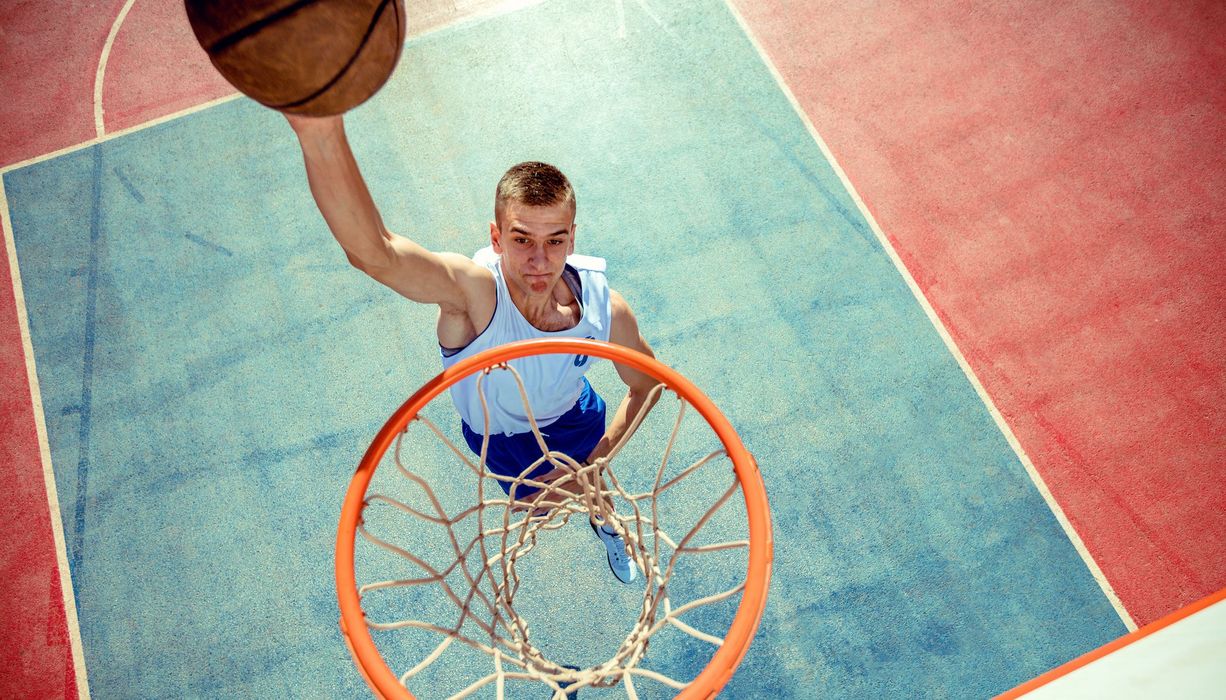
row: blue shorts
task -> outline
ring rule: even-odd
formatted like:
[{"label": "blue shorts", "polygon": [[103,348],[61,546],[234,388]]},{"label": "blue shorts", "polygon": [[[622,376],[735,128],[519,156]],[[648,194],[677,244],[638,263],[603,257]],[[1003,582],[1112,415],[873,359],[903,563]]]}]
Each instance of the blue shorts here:
[{"label": "blue shorts", "polygon": [[[582,464],[604,435],[606,406],[604,401],[592,388],[585,377],[582,391],[574,406],[550,425],[540,429],[550,450],[563,452]],[[523,470],[543,456],[533,432],[508,435],[496,434],[490,436],[486,463],[490,472],[509,477],[518,477]],[[462,431],[468,445],[475,454],[480,455],[483,436],[472,429],[462,420]],[[553,464],[545,462],[527,475],[530,479],[539,477],[555,469]],[[521,484],[516,490],[516,499],[529,497],[541,490]],[[503,490],[509,495],[511,482],[498,481]]]}]

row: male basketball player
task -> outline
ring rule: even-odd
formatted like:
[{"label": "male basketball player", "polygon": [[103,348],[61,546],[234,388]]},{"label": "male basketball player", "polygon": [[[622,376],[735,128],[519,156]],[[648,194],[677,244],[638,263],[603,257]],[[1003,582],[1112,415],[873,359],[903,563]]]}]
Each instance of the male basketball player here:
[{"label": "male basketball player", "polygon": [[[480,351],[516,340],[543,337],[597,338],[652,354],[626,301],[607,284],[603,259],[574,255],[576,198],[568,179],[552,165],[524,162],[509,169],[497,186],[489,246],[470,259],[455,253],[433,253],[407,238],[391,233],[384,225],[347,143],[342,118],[289,117],[303,152],[310,189],[332,233],[356,268],[414,302],[438,305],[437,336],[444,366],[449,366]],[[629,389],[609,427],[605,428],[605,403],[583,376],[590,365],[586,356],[552,355],[526,357],[521,371],[537,421],[550,446],[584,463],[606,454],[623,435],[657,383],[652,377],[618,363],[616,370]],[[494,373],[484,381],[491,416],[487,468],[498,474],[515,478],[542,455],[524,416],[518,390],[507,373]],[[476,454],[481,450],[483,418],[473,376],[451,388],[467,443]],[[636,567],[611,524],[592,521],[591,526],[606,548],[609,565],[617,579],[628,584],[636,578]],[[525,503],[540,490],[517,485],[515,501]],[[534,479],[552,479],[552,466],[547,462],[527,476]],[[511,484],[500,481],[505,491],[511,493]]]}]

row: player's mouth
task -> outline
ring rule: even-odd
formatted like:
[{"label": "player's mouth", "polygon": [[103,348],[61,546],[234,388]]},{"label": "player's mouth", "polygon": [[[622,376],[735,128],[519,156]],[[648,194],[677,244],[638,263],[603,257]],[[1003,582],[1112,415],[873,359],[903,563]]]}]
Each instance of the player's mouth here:
[{"label": "player's mouth", "polygon": [[542,292],[546,290],[552,275],[547,274],[525,274],[524,277],[530,288],[536,292]]}]

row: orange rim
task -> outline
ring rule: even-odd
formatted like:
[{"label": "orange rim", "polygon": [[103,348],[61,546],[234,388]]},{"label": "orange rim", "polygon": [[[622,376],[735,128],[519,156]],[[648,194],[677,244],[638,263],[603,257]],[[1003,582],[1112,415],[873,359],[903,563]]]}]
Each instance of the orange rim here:
[{"label": "orange rim", "polygon": [[1226,588],[1219,591],[1104,645],[995,697],[994,700],[1014,700],[1043,686],[1071,673],[1148,636],[1226,599]]},{"label": "orange rim", "polygon": [[622,346],[589,339],[544,338],[511,343],[487,350],[446,369],[413,394],[387,421],[365,453],[351,481],[342,507],[336,542],[336,578],[341,630],[358,666],[378,698],[414,699],[386,664],[374,644],[357,593],[354,558],[356,536],[367,488],[380,461],[394,440],[427,404],[454,384],[484,368],[527,356],[543,354],[583,354],[607,359],[646,372],[678,393],[709,422],[733,463],[746,504],[750,544],[746,584],[738,610],[723,642],[702,672],[675,697],[687,699],[712,698],[725,686],[744,656],[760,622],[765,605],[772,565],[773,545],[766,492],[757,465],[729,422],[707,396],[678,372],[651,357]]}]

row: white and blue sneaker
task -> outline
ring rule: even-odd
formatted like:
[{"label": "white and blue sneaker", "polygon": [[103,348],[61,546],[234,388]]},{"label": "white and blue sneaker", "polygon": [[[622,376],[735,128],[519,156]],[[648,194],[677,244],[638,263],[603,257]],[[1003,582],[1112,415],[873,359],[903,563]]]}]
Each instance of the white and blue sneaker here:
[{"label": "white and blue sneaker", "polygon": [[617,579],[624,583],[632,583],[637,577],[637,568],[633,560],[628,554],[624,539],[608,524],[597,527],[592,521],[588,522],[597,536],[605,545],[609,567]]}]

